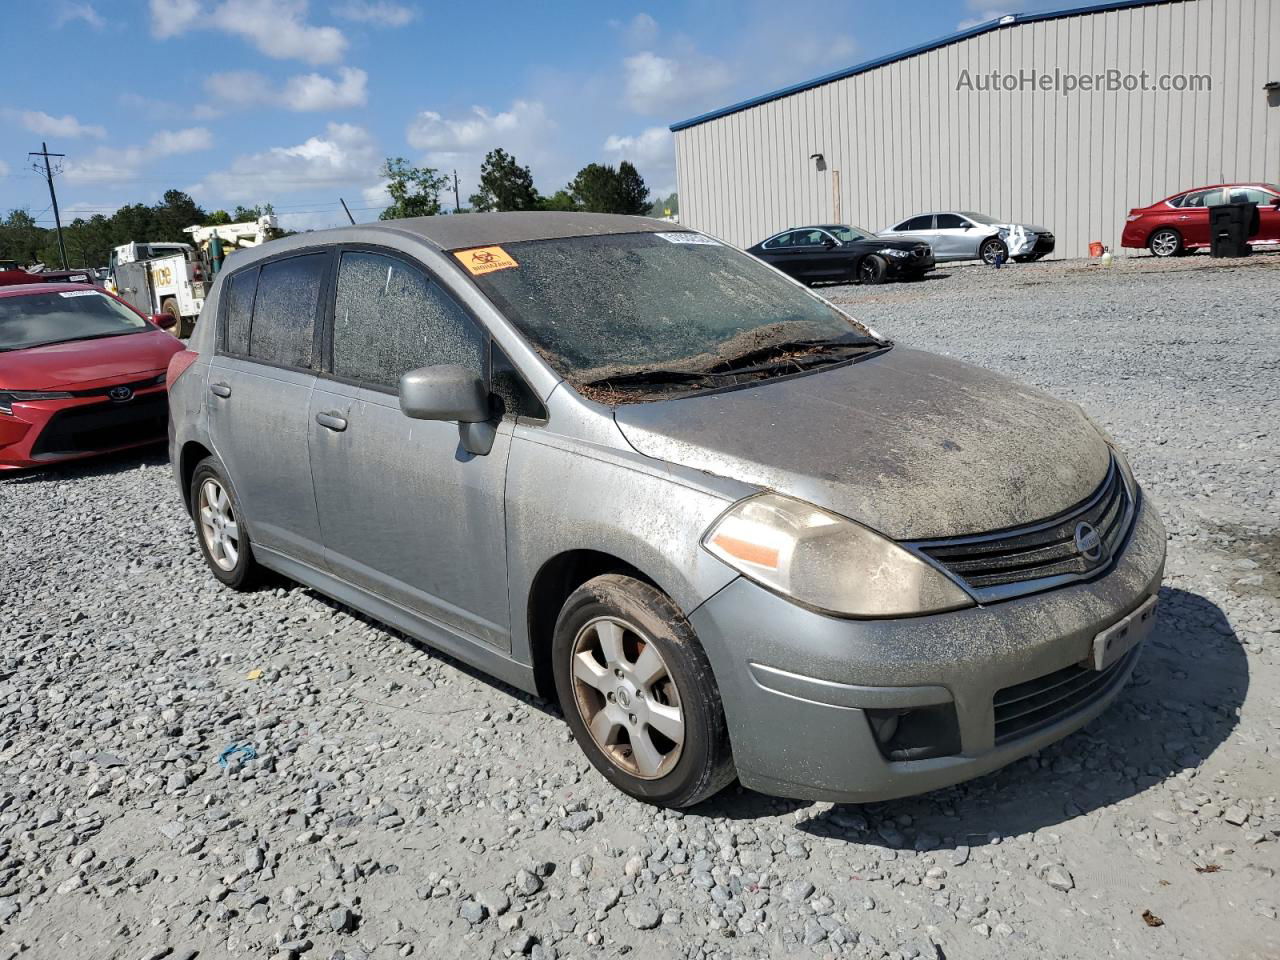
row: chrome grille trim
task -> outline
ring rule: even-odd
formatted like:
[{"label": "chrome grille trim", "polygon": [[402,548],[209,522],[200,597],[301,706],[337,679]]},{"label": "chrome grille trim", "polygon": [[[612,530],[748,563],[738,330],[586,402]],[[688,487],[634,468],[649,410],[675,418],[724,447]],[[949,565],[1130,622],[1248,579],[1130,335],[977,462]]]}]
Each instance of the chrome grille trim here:
[{"label": "chrome grille trim", "polygon": [[[902,545],[948,574],[980,603],[993,603],[1092,579],[1108,572],[1123,549],[1138,509],[1138,490],[1113,455],[1101,485],[1083,502],[1059,515],[1031,525],[985,534],[911,542]],[[1074,530],[1082,521],[1095,527],[1106,549],[1097,563],[1086,560],[1075,545]]]}]

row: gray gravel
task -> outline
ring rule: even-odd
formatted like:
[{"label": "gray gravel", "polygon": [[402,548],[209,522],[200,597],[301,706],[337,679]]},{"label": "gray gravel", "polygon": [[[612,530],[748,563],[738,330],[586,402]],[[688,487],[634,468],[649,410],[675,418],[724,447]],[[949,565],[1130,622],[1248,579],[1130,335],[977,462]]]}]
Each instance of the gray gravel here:
[{"label": "gray gravel", "polygon": [[997,368],[1079,403],[1122,443],[1170,527],[1169,570],[1158,633],[1117,705],[1081,733],[1000,773],[920,798],[861,807],[779,801],[735,790],[684,815],[651,809],[618,795],[585,763],[553,709],[476,675],[304,589],[286,585],[244,597],[222,589],[205,573],[158,451],[0,480],[0,956],[125,958],[489,956],[694,958],[809,957],[1063,957],[1262,958],[1280,956],[1280,732],[1280,482],[1277,477],[1280,257],[1228,268],[1202,257],[1162,264],[1122,261],[1110,271],[1078,263],[956,268],[924,283],[825,291],[894,338]]}]

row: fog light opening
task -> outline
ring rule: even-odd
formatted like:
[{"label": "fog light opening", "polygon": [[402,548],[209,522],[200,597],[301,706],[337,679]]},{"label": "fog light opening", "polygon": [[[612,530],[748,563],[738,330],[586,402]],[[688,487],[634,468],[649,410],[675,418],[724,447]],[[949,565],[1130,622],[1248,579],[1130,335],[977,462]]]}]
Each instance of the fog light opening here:
[{"label": "fog light opening", "polygon": [[960,753],[960,739],[954,704],[948,703],[917,708],[871,709],[865,710],[873,736],[883,757],[891,762],[929,759],[954,755]]}]

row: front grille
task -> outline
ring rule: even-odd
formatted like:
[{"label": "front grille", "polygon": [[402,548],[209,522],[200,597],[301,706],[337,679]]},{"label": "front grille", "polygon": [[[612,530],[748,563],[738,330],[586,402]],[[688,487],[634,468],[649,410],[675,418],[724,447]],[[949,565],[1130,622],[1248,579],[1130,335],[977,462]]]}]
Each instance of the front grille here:
[{"label": "front grille", "polygon": [[911,251],[913,257],[920,259],[928,257],[932,255],[932,248],[926,244],[920,244]]},{"label": "front grille", "polygon": [[154,386],[164,384],[166,380],[166,374],[152,375],[140,380],[121,384],[115,383],[106,386],[89,389],[66,391],[75,397],[109,396],[110,391],[120,386],[125,386],[135,393]]},{"label": "front grille", "polygon": [[[998,533],[916,543],[911,545],[965,583],[980,601],[999,600],[1093,576],[1109,568],[1131,527],[1135,505],[1118,466],[1113,458],[1103,483],[1087,500],[1057,517],[1036,525]],[[1082,523],[1093,527],[1101,541],[1101,555],[1090,561],[1077,545],[1077,531]]]},{"label": "front grille", "polygon": [[1035,732],[1087,707],[1106,694],[1137,656],[1140,649],[1136,647],[1104,670],[1097,671],[1074,664],[1050,674],[998,690],[994,696],[995,728],[995,741],[997,745]]},{"label": "front grille", "polygon": [[127,403],[101,403],[70,408],[53,415],[32,448],[32,457],[100,451],[161,438],[166,435],[168,417],[167,396],[163,391],[136,397]]}]

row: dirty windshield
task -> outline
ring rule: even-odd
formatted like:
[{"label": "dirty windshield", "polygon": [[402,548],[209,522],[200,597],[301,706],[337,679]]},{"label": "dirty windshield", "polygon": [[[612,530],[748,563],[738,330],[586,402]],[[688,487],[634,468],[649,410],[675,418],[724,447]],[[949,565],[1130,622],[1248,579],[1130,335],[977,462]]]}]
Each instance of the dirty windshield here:
[{"label": "dirty windshield", "polygon": [[690,380],[712,375],[746,357],[756,372],[773,347],[792,356],[809,351],[865,351],[883,346],[870,332],[752,257],[696,233],[621,234],[511,243],[502,248],[511,262],[476,277],[477,284],[559,372],[576,385],[637,383],[646,377]]}]

